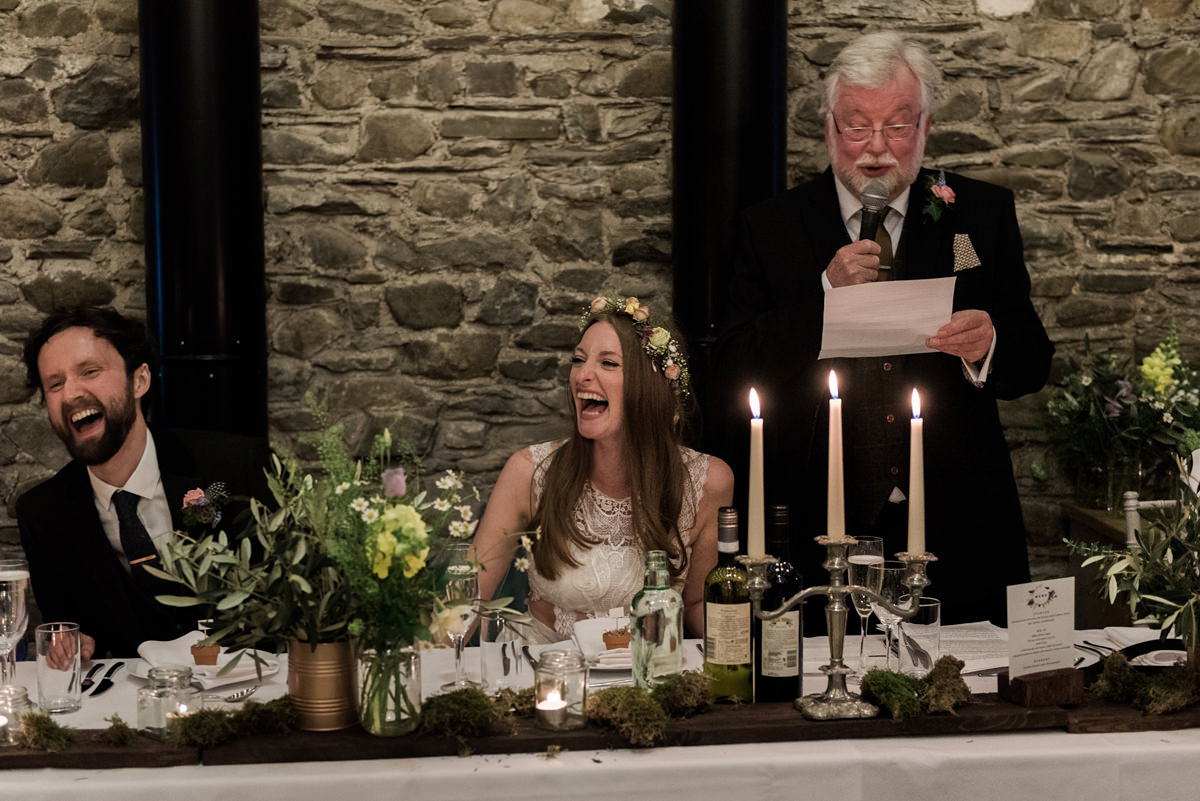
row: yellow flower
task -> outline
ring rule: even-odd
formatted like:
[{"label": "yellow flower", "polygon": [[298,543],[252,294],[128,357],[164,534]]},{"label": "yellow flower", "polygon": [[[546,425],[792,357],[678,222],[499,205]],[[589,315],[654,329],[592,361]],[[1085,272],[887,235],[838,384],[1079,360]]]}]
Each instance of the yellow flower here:
[{"label": "yellow flower", "polygon": [[417,554],[409,554],[404,557],[404,561],[403,574],[405,578],[411,578],[426,565],[426,561],[429,551],[429,547],[426,547]]},{"label": "yellow flower", "polygon": [[369,543],[367,547],[368,555],[372,560],[372,570],[379,579],[386,579],[390,569],[393,555],[397,547],[397,542],[395,538],[390,532],[385,530],[378,533],[373,547]]},{"label": "yellow flower", "polygon": [[650,346],[658,349],[665,348],[670,341],[670,334],[665,328],[659,327],[655,327],[652,331],[649,341]]},{"label": "yellow flower", "polygon": [[626,303],[624,313],[628,315],[633,316],[639,306],[639,303],[636,297],[630,297],[626,299]]}]

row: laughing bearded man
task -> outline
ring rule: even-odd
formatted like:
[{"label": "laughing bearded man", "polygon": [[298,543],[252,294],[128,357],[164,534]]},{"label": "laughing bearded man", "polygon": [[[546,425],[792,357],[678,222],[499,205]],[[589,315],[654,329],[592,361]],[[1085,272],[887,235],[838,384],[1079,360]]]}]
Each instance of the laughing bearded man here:
[{"label": "laughing bearded man", "polygon": [[[143,324],[109,309],[81,308],[51,314],[26,340],[24,356],[30,386],[41,390],[51,426],[74,459],[54,476],[25,493],[17,502],[17,518],[37,603],[44,620],[78,622],[83,634],[82,657],[133,656],[143,640],[172,640],[195,627],[197,608],[181,609],[161,605],[153,596],[178,590],[146,573],[145,566],[158,566],[158,545],[182,526],[183,494],[221,482],[233,497],[265,493],[266,443],[262,439],[210,432],[149,429],[144,412],[152,379],[152,350]],[[235,518],[239,504],[232,502],[222,511],[226,525]]]}]

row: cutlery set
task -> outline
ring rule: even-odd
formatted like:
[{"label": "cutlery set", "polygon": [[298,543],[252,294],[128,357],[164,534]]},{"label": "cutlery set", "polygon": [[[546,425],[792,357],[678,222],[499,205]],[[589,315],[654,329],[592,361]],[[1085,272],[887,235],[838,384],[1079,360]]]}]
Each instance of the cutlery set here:
[{"label": "cutlery set", "polygon": [[[122,660],[111,665],[97,684],[94,677],[105,667],[104,662],[98,662],[91,667],[80,685],[80,689],[86,694],[93,697],[102,694],[113,686],[113,676],[126,664]],[[90,692],[86,692],[95,685],[95,689]]]}]

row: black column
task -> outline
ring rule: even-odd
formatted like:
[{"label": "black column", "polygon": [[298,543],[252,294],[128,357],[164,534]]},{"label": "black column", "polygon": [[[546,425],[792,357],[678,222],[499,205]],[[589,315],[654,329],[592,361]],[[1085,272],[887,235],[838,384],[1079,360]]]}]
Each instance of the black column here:
[{"label": "black column", "polygon": [[266,435],[266,352],[258,18],[257,0],[139,0],[143,169],[145,196],[148,324],[157,341],[159,363],[154,411],[156,422],[170,426]]},{"label": "black column", "polygon": [[740,209],[783,190],[785,167],[786,3],[782,0],[683,0],[675,3],[673,38],[674,79],[673,136],[674,209],[673,219],[674,313],[689,337],[693,355],[693,373],[707,433],[713,432],[719,410],[706,408],[713,394],[706,390],[715,379],[709,366],[711,348],[721,316],[720,306],[732,275],[735,219]]}]

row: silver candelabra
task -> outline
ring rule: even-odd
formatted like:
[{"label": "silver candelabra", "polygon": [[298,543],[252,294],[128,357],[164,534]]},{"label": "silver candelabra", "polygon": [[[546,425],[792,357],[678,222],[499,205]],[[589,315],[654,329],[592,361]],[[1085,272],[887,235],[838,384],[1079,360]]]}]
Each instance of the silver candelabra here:
[{"label": "silver candelabra", "polygon": [[852,593],[864,595],[902,619],[908,619],[916,613],[924,588],[930,583],[926,575],[928,563],[936,560],[934,554],[901,552],[895,555],[908,566],[904,582],[909,590],[910,601],[907,607],[899,607],[868,588],[846,584],[847,549],[857,541],[850,536],[834,537],[823,535],[814,539],[826,548],[827,556],[822,565],[829,573],[828,585],[809,587],[789,598],[777,610],[765,611],[761,608],[762,597],[771,584],[765,576],[767,566],[777,561],[774,557],[738,557],[749,573],[748,585],[754,614],[761,620],[774,620],[813,596],[827,596],[826,618],[830,650],[830,664],[820,667],[829,679],[824,693],[807,695],[796,699],[794,705],[808,718],[818,720],[875,717],[879,708],[847,690],[846,677],[851,670],[845,666],[843,658],[848,609],[847,597]]}]

